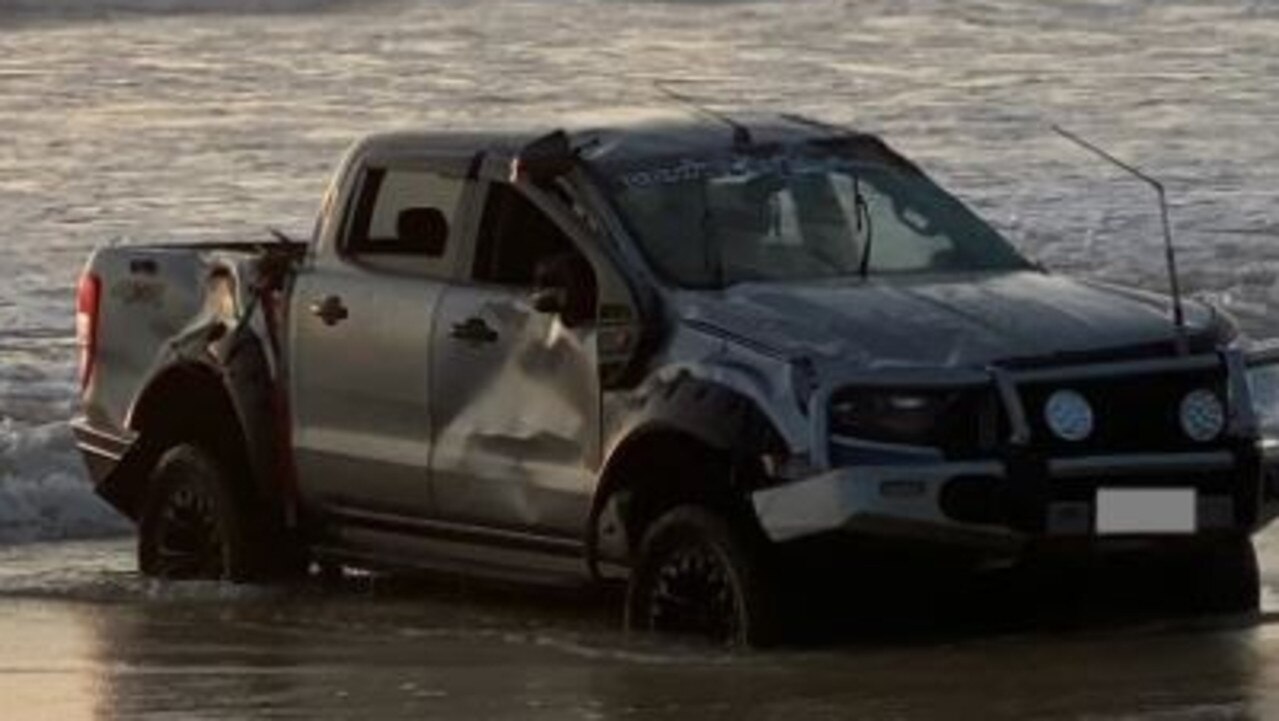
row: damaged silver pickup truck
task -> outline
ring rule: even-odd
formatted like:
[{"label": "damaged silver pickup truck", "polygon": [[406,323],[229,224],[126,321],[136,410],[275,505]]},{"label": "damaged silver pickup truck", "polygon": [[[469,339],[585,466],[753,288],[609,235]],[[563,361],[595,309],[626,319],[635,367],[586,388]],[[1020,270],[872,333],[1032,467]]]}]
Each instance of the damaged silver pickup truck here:
[{"label": "damaged silver pickup truck", "polygon": [[1269,431],[1279,413],[1279,355],[1248,345],[1229,317],[1201,303],[1173,304],[1164,296],[1054,275],[1023,258],[1000,234],[877,138],[794,116],[666,118],[548,133],[409,133],[372,136],[349,152],[326,195],[311,242],[107,247],[93,253],[79,287],[77,325],[82,358],[83,410],[73,425],[99,493],[138,524],[141,572],[165,578],[267,579],[319,566],[422,567],[522,578],[628,579],[626,618],[630,628],[695,633],[733,642],[765,641],[780,619],[775,596],[796,549],[833,561],[849,543],[936,549],[984,563],[1055,547],[1083,557],[1112,550],[1173,560],[1172,580],[1206,610],[1247,610],[1257,605],[1258,577],[1250,534],[1272,518],[1279,492]]}]

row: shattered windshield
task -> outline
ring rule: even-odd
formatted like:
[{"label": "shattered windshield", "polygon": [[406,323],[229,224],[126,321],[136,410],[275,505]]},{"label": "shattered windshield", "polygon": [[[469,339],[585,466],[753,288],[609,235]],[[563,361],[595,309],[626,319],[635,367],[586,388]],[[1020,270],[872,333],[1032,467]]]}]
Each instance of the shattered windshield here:
[{"label": "shattered windshield", "polygon": [[611,192],[648,258],[666,278],[685,287],[718,288],[746,281],[780,281],[864,276],[879,273],[963,272],[1028,268],[1029,264],[995,230],[917,170],[900,159],[864,159],[826,146],[784,146],[770,153],[731,153],[706,158],[652,159],[646,164],[610,170]]}]

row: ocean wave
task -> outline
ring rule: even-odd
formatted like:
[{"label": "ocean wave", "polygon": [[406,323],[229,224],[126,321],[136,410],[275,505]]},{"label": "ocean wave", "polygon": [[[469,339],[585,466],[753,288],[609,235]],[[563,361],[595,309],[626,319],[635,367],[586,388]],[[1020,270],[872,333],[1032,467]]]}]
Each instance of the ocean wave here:
[{"label": "ocean wave", "polygon": [[130,529],[127,522],[94,494],[83,470],[69,427],[63,422],[29,426],[7,418],[0,422],[0,544],[58,539],[99,537],[120,534]]},{"label": "ocean wave", "polygon": [[141,14],[154,15],[208,13],[288,13],[320,10],[341,4],[349,4],[349,0],[0,0],[0,14],[69,18],[98,17],[120,14]]}]

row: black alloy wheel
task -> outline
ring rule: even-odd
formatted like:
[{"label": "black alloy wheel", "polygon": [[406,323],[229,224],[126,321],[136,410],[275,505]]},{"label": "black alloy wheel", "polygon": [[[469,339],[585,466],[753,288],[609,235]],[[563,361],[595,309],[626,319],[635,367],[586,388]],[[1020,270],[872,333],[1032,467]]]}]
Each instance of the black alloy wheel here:
[{"label": "black alloy wheel", "polygon": [[225,472],[211,456],[196,446],[183,444],[171,449],[162,456],[152,476],[139,536],[139,567],[144,575],[173,580],[239,580],[243,550],[243,539],[235,506],[226,483]]},{"label": "black alloy wheel", "polygon": [[765,599],[759,563],[747,544],[726,520],[708,510],[693,506],[680,506],[664,514],[652,523],[646,534],[632,575],[627,601],[626,624],[629,629],[698,638],[726,646],[755,645],[766,642],[771,619]]}]

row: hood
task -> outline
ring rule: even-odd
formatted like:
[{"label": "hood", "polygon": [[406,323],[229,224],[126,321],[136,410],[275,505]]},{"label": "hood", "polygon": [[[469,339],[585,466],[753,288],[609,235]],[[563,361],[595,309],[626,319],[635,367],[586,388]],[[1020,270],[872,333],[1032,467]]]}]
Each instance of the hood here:
[{"label": "hood", "polygon": [[[719,292],[693,291],[680,295],[677,312],[689,324],[732,334],[792,355],[802,355],[818,361],[865,366],[982,366],[999,360],[1030,360],[1171,342],[1176,337],[1167,300],[1158,295],[1037,272],[1022,272],[957,276],[883,277],[839,283],[780,284],[776,283],[741,284]],[[1186,302],[1185,311],[1190,336],[1201,336],[1214,323],[1215,313],[1203,304]]]}]

